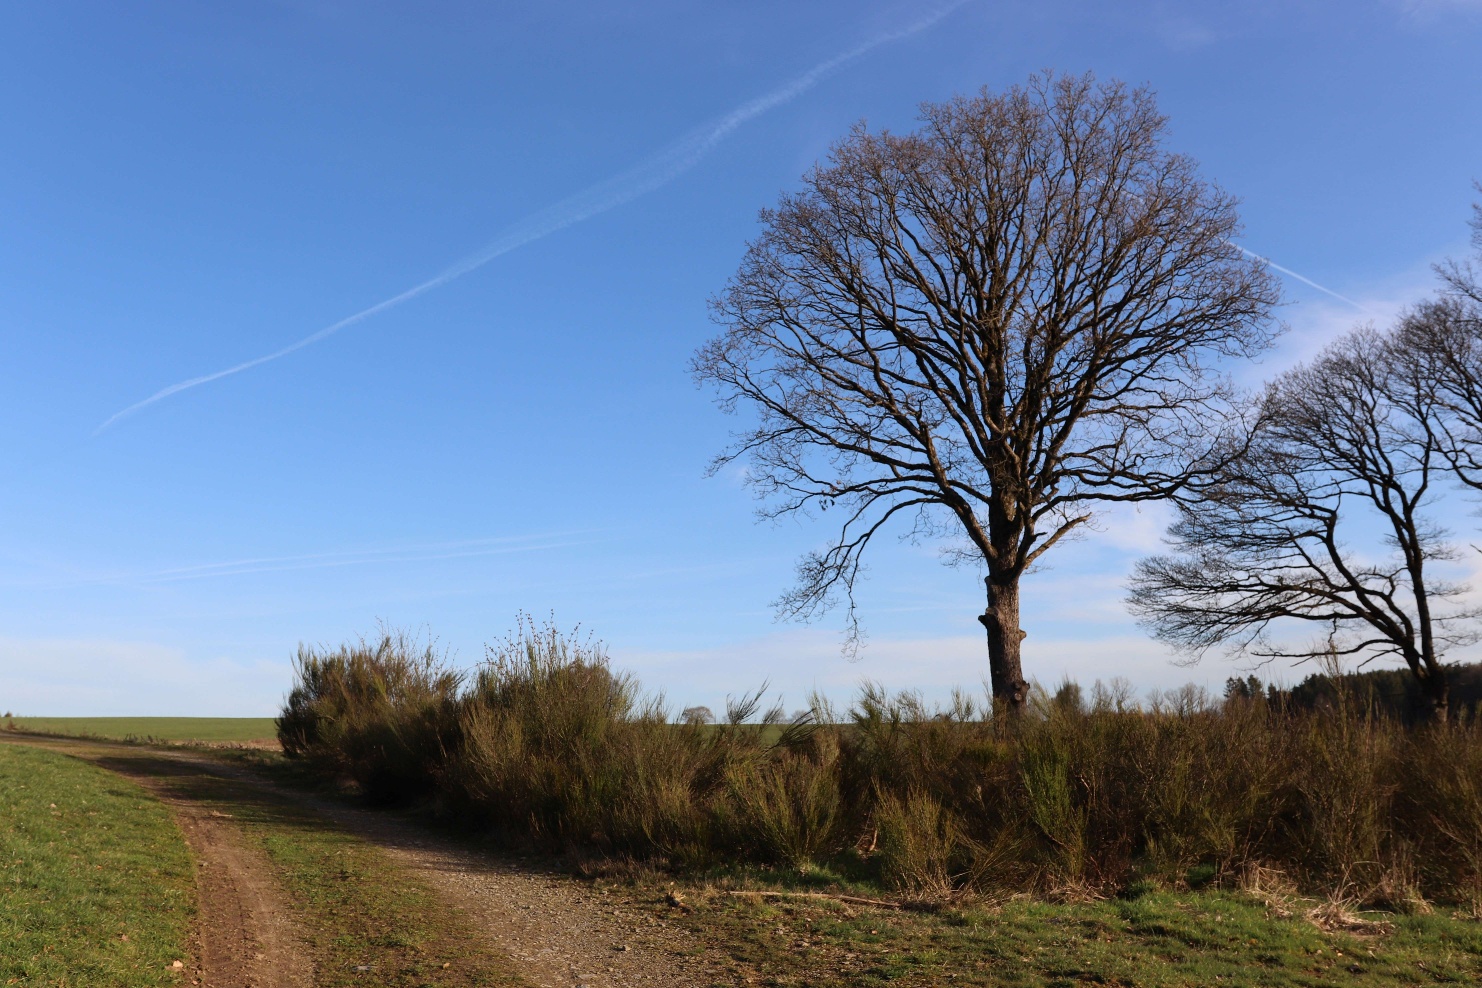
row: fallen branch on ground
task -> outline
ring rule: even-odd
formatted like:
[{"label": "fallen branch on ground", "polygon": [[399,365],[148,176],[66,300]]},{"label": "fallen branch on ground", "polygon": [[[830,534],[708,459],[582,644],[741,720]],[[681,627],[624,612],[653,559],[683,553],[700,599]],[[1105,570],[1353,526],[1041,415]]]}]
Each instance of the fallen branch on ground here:
[{"label": "fallen branch on ground", "polygon": [[781,898],[802,898],[830,900],[853,905],[858,905],[897,910],[904,908],[903,904],[895,901],[874,899],[850,895],[815,892],[800,892],[753,890],[728,890],[724,894],[738,896],[751,896]]}]

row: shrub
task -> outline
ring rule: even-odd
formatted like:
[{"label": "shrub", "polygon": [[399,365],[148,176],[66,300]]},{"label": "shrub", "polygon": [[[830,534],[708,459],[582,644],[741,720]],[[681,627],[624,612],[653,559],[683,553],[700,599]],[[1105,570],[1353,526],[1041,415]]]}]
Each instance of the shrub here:
[{"label": "shrub", "polygon": [[882,878],[891,887],[928,898],[942,898],[950,895],[968,879],[973,866],[972,844],[955,815],[934,797],[917,789],[901,797],[887,791],[878,795],[875,816],[878,861]]},{"label": "shrub", "polygon": [[430,647],[391,632],[335,651],[300,649],[294,686],[277,725],[285,751],[383,801],[423,799],[466,823],[561,849],[587,849],[686,867],[741,860],[807,870],[855,847],[886,885],[915,897],[1089,886],[1115,891],[1143,883],[1227,880],[1276,868],[1311,890],[1414,909],[1437,896],[1482,905],[1482,728],[1471,722],[1412,726],[1364,693],[1368,680],[1334,679],[1321,705],[1296,704],[1246,681],[1218,704],[1195,688],[1155,695],[1143,709],[1123,684],[1036,690],[1024,714],[1006,719],[961,692],[944,708],[867,683],[842,717],[816,697],[809,713],[785,725],[780,708],[762,712],[762,690],[734,699],[720,724],[693,708],[676,721],[629,676],[613,671],[601,643],[523,619],[466,682]]},{"label": "shrub", "polygon": [[728,795],[735,804],[740,832],[738,841],[754,856],[784,864],[805,873],[813,863],[837,851],[841,845],[843,814],[837,762],[840,754],[835,736],[813,732],[804,743],[793,742],[775,745],[770,757],[733,763],[728,774]]},{"label": "shrub", "polygon": [[449,753],[459,748],[457,709],[461,675],[451,670],[432,642],[419,642],[404,632],[384,631],[373,641],[362,640],[333,652],[300,646],[295,663],[296,682],[276,723],[278,737],[287,756],[303,759],[323,773],[351,780],[371,801],[402,802],[430,794],[438,788]]},{"label": "shrub", "polygon": [[625,749],[631,746],[637,689],[630,678],[612,673],[600,642],[579,641],[550,625],[538,629],[522,616],[518,631],[492,647],[462,699],[460,725],[464,745],[455,757],[450,782],[459,807],[506,831],[527,831],[533,836],[561,843],[613,843],[609,817],[624,797]]}]

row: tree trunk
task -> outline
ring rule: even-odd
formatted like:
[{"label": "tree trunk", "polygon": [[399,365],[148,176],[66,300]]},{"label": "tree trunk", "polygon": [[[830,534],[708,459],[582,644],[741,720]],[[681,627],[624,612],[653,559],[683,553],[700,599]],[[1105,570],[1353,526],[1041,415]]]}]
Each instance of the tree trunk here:
[{"label": "tree trunk", "polygon": [[992,693],[996,705],[1001,704],[1011,712],[1016,712],[1022,708],[1028,697],[1028,685],[1022,677],[1021,644],[1026,633],[1019,626],[1019,575],[1000,577],[989,576],[985,581],[987,589],[987,610],[978,618],[986,628]]},{"label": "tree trunk", "polygon": [[1446,723],[1449,715],[1449,683],[1443,667],[1438,662],[1432,661],[1420,666],[1413,667],[1420,683],[1430,718],[1434,723]]}]

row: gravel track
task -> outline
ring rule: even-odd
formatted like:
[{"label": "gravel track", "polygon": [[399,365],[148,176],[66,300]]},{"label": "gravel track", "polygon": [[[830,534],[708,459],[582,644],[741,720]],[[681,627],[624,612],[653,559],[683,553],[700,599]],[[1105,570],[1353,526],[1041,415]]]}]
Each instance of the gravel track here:
[{"label": "gravel track", "polygon": [[704,956],[703,945],[694,935],[619,894],[605,893],[572,877],[527,866],[521,862],[466,847],[393,814],[368,811],[272,786],[253,774],[232,766],[216,766],[237,778],[284,793],[387,851],[393,861],[417,876],[487,939],[488,946],[511,957],[520,976],[539,988],[633,988],[656,985],[693,988],[744,983],[722,965]]}]

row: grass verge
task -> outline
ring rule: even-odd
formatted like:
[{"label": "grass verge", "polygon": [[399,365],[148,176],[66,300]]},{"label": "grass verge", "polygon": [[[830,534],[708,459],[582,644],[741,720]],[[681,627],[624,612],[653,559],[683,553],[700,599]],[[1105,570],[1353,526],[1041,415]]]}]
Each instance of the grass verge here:
[{"label": "grass verge", "polygon": [[411,880],[389,862],[383,852],[357,838],[295,814],[280,811],[254,828],[298,907],[319,967],[319,985],[327,987],[346,985],[427,986],[515,986],[523,983],[508,972],[505,958],[489,956],[471,930],[465,928],[425,886]]},{"label": "grass verge", "polygon": [[0,745],[0,984],[117,988],[177,984],[181,976],[169,966],[176,960],[186,961],[186,945],[193,909],[193,876],[187,849],[167,810],[133,783],[64,755],[17,745]]}]

